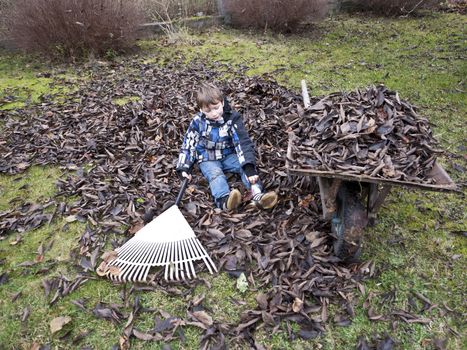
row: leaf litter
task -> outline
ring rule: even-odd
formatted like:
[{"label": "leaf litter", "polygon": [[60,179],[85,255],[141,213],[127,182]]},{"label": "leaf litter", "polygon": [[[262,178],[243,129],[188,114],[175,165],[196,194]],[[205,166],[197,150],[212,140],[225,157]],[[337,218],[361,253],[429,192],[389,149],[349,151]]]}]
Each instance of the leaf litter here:
[{"label": "leaf litter", "polygon": [[[100,264],[96,260],[108,240],[114,249],[133,235],[144,222],[144,214],[150,210],[159,215],[173,203],[179,188],[175,165],[181,141],[193,114],[197,111],[193,96],[195,88],[203,81],[216,81],[229,98],[233,107],[240,112],[255,143],[260,174],[266,189],[277,191],[281,200],[271,212],[246,209],[238,213],[221,212],[212,206],[207,182],[197,173],[184,198],[182,211],[202,243],[222,268],[236,279],[248,277],[242,285],[257,291],[257,307],[243,312],[237,324],[220,322],[202,308],[189,310],[185,320],[168,315],[157,322],[152,332],[145,333],[133,328],[134,318],[144,311],[137,301],[129,315],[124,314],[120,305],[98,303],[91,312],[96,316],[116,323],[127,320],[120,343],[122,348],[129,348],[129,338],[166,341],[183,337],[183,327],[189,325],[204,329],[201,347],[224,347],[226,335],[262,347],[254,339],[254,330],[263,323],[277,332],[279,321],[299,323],[301,329],[295,334],[288,327],[291,337],[314,338],[321,334],[328,319],[328,304],[341,302],[342,309],[335,319],[336,324],[347,326],[354,316],[352,301],[356,292],[364,293],[363,280],[373,275],[374,269],[364,268],[368,263],[343,264],[333,253],[328,224],[320,220],[320,204],[316,184],[308,178],[287,176],[285,162],[289,130],[314,126],[313,132],[337,132],[350,143],[372,128],[384,142],[380,150],[390,141],[395,127],[387,117],[383,124],[371,123],[368,113],[363,122],[348,121],[333,129],[323,123],[332,124],[332,118],[346,118],[347,108],[357,108],[355,103],[333,108],[329,98],[318,100],[304,114],[300,96],[282,87],[270,78],[248,77],[239,70],[229,82],[220,80],[219,70],[231,68],[219,66],[217,71],[200,63],[193,63],[188,67],[176,61],[162,67],[131,60],[94,71],[91,80],[69,95],[67,101],[59,104],[46,96],[41,104],[13,111],[0,111],[4,125],[0,139],[0,173],[19,174],[32,165],[58,165],[70,172],[57,183],[58,193],[55,199],[41,205],[26,203],[0,213],[0,239],[14,232],[25,233],[51,221],[58,214],[68,222],[86,222],[86,228],[79,240],[79,248],[71,252],[76,268],[83,270],[73,282],[62,276],[43,280],[44,291],[51,304],[75,290],[94,274],[103,275],[109,272],[105,265],[113,253],[105,253]],[[148,286],[135,286],[130,292],[160,289],[172,295],[188,295],[200,280],[173,286],[167,285],[162,278],[163,271],[155,271]],[[367,90],[382,110],[375,113],[399,114],[393,100],[388,100],[388,90]],[[113,104],[113,97],[133,94],[141,99],[122,105]],[[405,127],[417,133],[428,124],[410,121]],[[407,322],[418,322],[401,311],[395,315]],[[317,113],[327,113],[321,122],[313,124],[308,119],[317,118]],[[433,159],[424,157],[416,160],[428,166]],[[405,102],[398,102],[412,114],[413,108]],[[74,197],[72,204],[61,201],[61,197]],[[365,172],[385,172],[383,167],[376,171],[378,165]],[[431,143],[431,139],[421,138],[424,147]],[[74,301],[78,307],[87,310],[82,301]],[[48,207],[55,209],[52,214],[43,212]],[[237,178],[233,186],[242,187]]]}]

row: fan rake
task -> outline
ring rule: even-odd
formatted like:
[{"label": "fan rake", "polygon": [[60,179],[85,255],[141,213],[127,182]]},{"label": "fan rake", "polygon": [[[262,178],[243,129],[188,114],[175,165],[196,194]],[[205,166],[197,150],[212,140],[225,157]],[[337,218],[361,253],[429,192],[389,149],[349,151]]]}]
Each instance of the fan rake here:
[{"label": "fan rake", "polygon": [[175,204],[150,222],[137,232],[134,237],[118,248],[107,258],[108,262],[100,266],[101,274],[106,276],[115,281],[126,282],[145,282],[152,266],[165,266],[164,278],[168,281],[196,278],[195,262],[203,261],[211,274],[217,272],[217,268],[181,212],[178,207],[189,180],[184,179]]}]

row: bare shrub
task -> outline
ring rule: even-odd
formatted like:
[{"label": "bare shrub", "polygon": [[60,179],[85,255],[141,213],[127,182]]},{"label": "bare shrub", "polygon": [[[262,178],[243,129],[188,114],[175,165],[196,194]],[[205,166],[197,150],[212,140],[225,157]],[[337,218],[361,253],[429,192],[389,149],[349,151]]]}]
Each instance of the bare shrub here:
[{"label": "bare shrub", "polygon": [[0,38],[3,38],[5,34],[7,28],[6,19],[8,17],[7,14],[11,8],[12,6],[13,0],[0,0]]},{"label": "bare shrub", "polygon": [[225,0],[227,11],[231,17],[232,25],[240,27],[247,28],[270,29],[274,31],[285,32],[292,32],[297,29],[300,23],[306,20],[313,20],[322,18],[327,14],[328,8],[328,0]]},{"label": "bare shrub", "polygon": [[161,12],[162,11],[167,12],[168,16],[173,19],[185,18],[195,16],[201,13],[204,15],[217,15],[217,5],[216,0],[172,0],[168,1],[152,0],[144,0],[144,8],[147,13]]},{"label": "bare shrub", "polygon": [[138,1],[112,0],[16,0],[8,16],[8,28],[9,34],[19,48],[31,51],[40,51],[54,55],[58,54],[69,57],[81,57],[91,54],[99,56],[122,51],[132,46],[137,36],[138,28],[142,21],[141,10]]},{"label": "bare shrub", "polygon": [[147,9],[151,20],[155,20],[159,25],[164,34],[169,38],[176,35],[177,31],[177,28],[174,23],[173,19],[176,15],[171,12],[171,5],[173,5],[174,0],[151,0],[151,6],[145,6],[146,10]]},{"label": "bare shrub", "polygon": [[360,11],[369,11],[379,15],[389,16],[406,15],[414,13],[418,10],[437,7],[443,2],[440,0],[368,0],[344,0],[344,6],[349,9]]}]

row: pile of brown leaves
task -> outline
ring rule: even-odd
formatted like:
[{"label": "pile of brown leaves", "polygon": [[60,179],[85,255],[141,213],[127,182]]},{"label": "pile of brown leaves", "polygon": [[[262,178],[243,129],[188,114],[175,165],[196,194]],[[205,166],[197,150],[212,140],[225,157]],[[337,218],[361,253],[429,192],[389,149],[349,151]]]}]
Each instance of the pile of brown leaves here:
[{"label": "pile of brown leaves", "polygon": [[[43,283],[47,294],[55,293],[52,302],[74,290],[94,276],[96,262],[111,234],[118,234],[121,239],[111,242],[114,247],[119,246],[140,228],[145,211],[151,208],[159,214],[173,202],[180,186],[174,168],[185,129],[196,111],[193,95],[197,85],[206,80],[215,81],[223,88],[235,108],[241,112],[256,146],[260,174],[267,189],[277,191],[281,200],[272,211],[242,210],[236,213],[219,212],[213,208],[207,184],[197,172],[182,202],[182,211],[202,243],[221,268],[235,278],[245,273],[251,289],[264,291],[257,294],[257,307],[244,313],[239,324],[226,324],[212,319],[199,300],[190,301],[186,319],[176,319],[160,310],[162,318],[152,333],[144,333],[132,328],[133,320],[142,309],[137,303],[127,321],[121,343],[126,345],[130,336],[148,340],[178,338],[183,327],[189,325],[204,329],[202,344],[209,346],[224,344],[226,334],[248,340],[253,345],[257,345],[252,335],[255,328],[263,323],[277,331],[281,320],[299,323],[301,328],[297,335],[289,328],[290,337],[312,338],[323,332],[323,323],[328,321],[328,306],[332,299],[343,307],[336,323],[344,325],[349,324],[354,316],[354,294],[365,289],[359,281],[375,272],[372,264],[342,265],[334,255],[326,224],[320,221],[319,197],[314,196],[314,184],[305,178],[288,178],[285,172],[285,156],[288,138],[287,123],[297,117],[301,98],[271,80],[240,75],[227,82],[219,81],[219,73],[200,64],[185,65],[177,64],[160,67],[132,61],[128,63],[95,68],[91,80],[69,95],[66,102],[60,103],[45,99],[42,104],[11,112],[0,111],[0,117],[5,123],[0,140],[0,172],[17,174],[34,164],[57,164],[68,171],[67,176],[58,182],[58,195],[47,204],[40,206],[28,204],[0,213],[0,236],[17,231],[27,239],[27,231],[52,220],[55,215],[64,215],[69,222],[77,220],[88,224],[79,242],[81,247],[72,252],[76,265],[81,267],[82,277],[70,282],[63,277]],[[324,118],[325,128],[320,132],[343,133],[342,127],[331,127],[333,118],[344,118],[343,114],[333,113],[331,101],[322,101],[301,117],[299,124],[303,130],[321,113],[327,112],[329,118]],[[93,309],[95,316],[121,322],[123,317],[117,307],[100,304]],[[162,271],[156,271],[152,276],[152,284],[143,290],[162,288],[170,292],[176,289],[167,286],[161,277]],[[113,98],[136,95],[141,99],[121,106],[114,103]],[[347,134],[363,132],[363,126],[355,132],[352,119],[346,116]],[[198,281],[178,285],[190,291]],[[43,211],[47,206],[55,208],[52,214]],[[75,197],[74,202],[65,202],[63,197]],[[353,103],[344,108],[356,108]]]},{"label": "pile of brown leaves", "polygon": [[415,107],[400,99],[397,93],[389,90],[384,85],[350,93],[335,93],[325,97],[310,107],[289,124],[298,137],[294,139],[293,150],[294,158],[292,162],[295,167],[340,173],[421,183],[433,183],[433,178],[426,177],[436,161],[436,154],[443,151],[435,149],[437,142],[432,136],[432,132],[427,119],[419,116],[416,112]]}]

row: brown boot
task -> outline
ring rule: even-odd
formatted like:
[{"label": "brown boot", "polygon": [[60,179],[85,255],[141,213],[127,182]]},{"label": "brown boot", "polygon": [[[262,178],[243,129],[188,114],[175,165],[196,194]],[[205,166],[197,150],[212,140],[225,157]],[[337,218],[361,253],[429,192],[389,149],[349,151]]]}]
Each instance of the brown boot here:
[{"label": "brown boot", "polygon": [[271,192],[264,193],[260,193],[254,196],[248,207],[255,207],[261,209],[271,209],[277,204],[278,198],[277,194],[273,191],[269,191]]},{"label": "brown boot", "polygon": [[241,203],[242,198],[241,195],[240,191],[237,189],[233,189],[228,196],[226,196],[222,204],[221,209],[226,210],[234,210],[238,208]]}]

